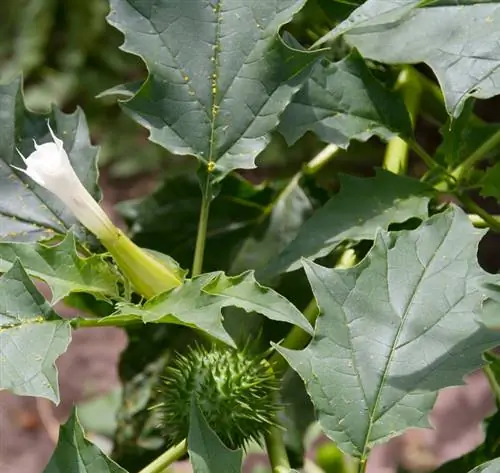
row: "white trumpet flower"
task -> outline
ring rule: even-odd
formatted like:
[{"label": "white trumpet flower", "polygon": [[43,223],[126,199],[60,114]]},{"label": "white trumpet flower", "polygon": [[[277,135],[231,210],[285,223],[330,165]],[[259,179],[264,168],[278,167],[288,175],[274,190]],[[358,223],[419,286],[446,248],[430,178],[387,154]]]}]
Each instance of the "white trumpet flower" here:
[{"label": "white trumpet flower", "polygon": [[106,214],[84,186],[76,174],[60,139],[56,137],[48,123],[49,130],[54,142],[39,145],[34,140],[35,151],[26,158],[18,149],[27,169],[11,166],[27,175],[38,184],[56,195],[72,212],[79,221],[100,239],[112,238],[117,235],[117,230]]},{"label": "white trumpet flower", "polygon": [[94,234],[98,237],[111,254],[119,267],[129,279],[137,291],[148,298],[182,284],[182,272],[176,267],[167,265],[136,245],[112,223],[108,216],[84,186],[74,171],[68,156],[63,147],[63,141],[56,137],[48,123],[49,130],[54,142],[39,145],[34,141],[35,151],[26,158],[18,151],[26,166],[26,170],[12,165],[12,167],[28,175],[31,179],[57,196],[72,212],[78,220]]}]

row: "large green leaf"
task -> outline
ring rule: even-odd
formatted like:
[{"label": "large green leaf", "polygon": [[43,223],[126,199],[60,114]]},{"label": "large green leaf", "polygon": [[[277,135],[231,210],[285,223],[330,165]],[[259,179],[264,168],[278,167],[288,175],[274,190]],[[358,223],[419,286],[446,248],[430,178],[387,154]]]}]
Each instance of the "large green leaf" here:
[{"label": "large green leaf", "polygon": [[48,464],[44,470],[44,473],[128,473],[103,453],[94,445],[85,438],[83,431],[75,411],[74,410],[69,419],[60,429],[58,444]]},{"label": "large green leaf", "polygon": [[404,221],[412,217],[423,218],[427,216],[427,198],[423,197],[429,190],[425,185],[413,179],[396,175],[379,169],[375,178],[363,179],[342,175],[340,192],[334,196],[303,225],[295,239],[278,255],[271,261],[258,277],[266,277],[299,268],[301,257],[317,258],[327,254],[342,241],[348,239],[354,240],[373,239],[378,228],[387,228],[390,223]]},{"label": "large green leaf", "polygon": [[[22,168],[26,167],[16,152],[16,146],[26,157],[34,150],[33,139],[40,143],[51,141],[47,124],[47,116],[37,115],[25,110],[23,103],[21,88],[21,80],[17,79],[7,85],[0,85],[0,240],[17,241],[34,241],[49,237],[55,233],[64,234],[77,221],[60,200],[51,193],[37,184],[21,172],[11,168],[12,164]],[[77,174],[85,186],[94,196],[98,196],[96,158],[98,149],[90,144],[86,121],[81,109],[69,115],[63,114],[54,108],[52,126],[55,133],[64,143],[64,147]],[[77,235],[83,234],[83,229],[77,226]]]},{"label": "large green leaf", "polygon": [[88,257],[80,257],[75,246],[75,237],[73,233],[68,233],[64,240],[56,246],[46,246],[41,243],[36,244],[0,242],[0,272],[6,272],[18,258],[30,276],[45,281],[49,286],[52,292],[52,302],[54,303],[74,292],[83,292],[92,294],[98,298],[103,299],[111,297],[118,297],[117,279],[119,275],[104,261],[100,255],[95,255]]},{"label": "large green leaf", "polygon": [[232,306],[241,308],[248,312],[254,311],[263,315],[270,319],[295,324],[311,334],[312,329],[307,320],[298,309],[285,298],[273,290],[260,285],[255,279],[252,270],[238,276],[228,277],[221,272],[208,273],[186,281],[181,286],[147,301],[143,306],[137,306],[130,304],[123,304],[119,306],[118,313],[102,320],[123,319],[128,320],[141,319],[145,322],[170,323],[196,327],[234,347],[234,342],[223,327],[222,320],[222,308]]},{"label": "large green leaf", "polygon": [[191,410],[189,431],[188,438],[188,450],[192,467],[194,473],[240,473],[243,455],[241,450],[231,450],[226,447],[207,423],[202,413],[193,399]]},{"label": "large green leaf", "polygon": [[365,141],[375,134],[387,140],[399,133],[406,136],[412,136],[411,123],[402,99],[399,94],[389,91],[373,77],[361,56],[355,50],[348,57],[337,63],[316,66],[312,75],[293,99],[281,118],[279,129],[289,144],[295,143],[306,131],[314,131],[323,141],[335,144],[343,148],[347,147],[351,139]]},{"label": "large green leaf", "polygon": [[427,426],[427,415],[434,404],[437,390],[449,386],[463,384],[463,376],[484,364],[482,352],[500,343],[500,334],[489,330],[477,321],[485,295],[479,288],[478,279],[486,275],[477,262],[477,245],[484,232],[475,229],[461,210],[452,208],[427,220],[418,229],[397,234],[380,233],[367,257],[356,267],[346,270],[327,269],[309,261],[303,263],[322,314],[318,320],[315,335],[308,347],[300,352],[277,347],[303,379],[316,409],[323,429],[345,452],[364,459],[372,446],[412,426]]},{"label": "large green leaf", "polygon": [[344,33],[348,42],[358,48],[364,57],[391,64],[397,64],[425,62],[433,69],[442,87],[448,110],[454,115],[458,115],[463,104],[467,97],[488,98],[500,93],[500,13],[498,1],[464,0],[451,1],[443,0],[434,1],[404,0],[368,0],[356,10],[323,40],[330,39]]},{"label": "large green leaf", "polygon": [[16,261],[10,270],[0,278],[0,389],[8,389],[16,394],[43,397],[59,403],[59,392],[55,360],[66,350],[71,338],[71,331],[69,322],[62,319],[54,312],[33,284],[20,263]]},{"label": "large green leaf", "polygon": [[226,173],[234,169],[255,167],[254,158],[268,143],[267,134],[277,126],[279,116],[307,76],[312,65],[321,53],[295,50],[286,45],[278,35],[279,28],[301,9],[306,0],[255,0],[251,2],[244,0],[189,0],[111,0],[111,10],[108,21],[125,34],[124,50],[141,56],[148,67],[150,75],[135,97],[124,105],[125,110],[137,121],[151,131],[150,139],[177,154],[190,154],[205,162],[215,163],[219,172]]}]

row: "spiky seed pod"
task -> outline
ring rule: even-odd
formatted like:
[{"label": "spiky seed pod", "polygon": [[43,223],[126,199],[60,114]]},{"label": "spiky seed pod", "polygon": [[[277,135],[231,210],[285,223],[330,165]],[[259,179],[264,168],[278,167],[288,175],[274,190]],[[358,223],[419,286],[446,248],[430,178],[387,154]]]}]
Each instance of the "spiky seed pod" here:
[{"label": "spiky seed pod", "polygon": [[275,416],[279,407],[276,401],[279,385],[269,364],[264,358],[251,355],[246,350],[240,351],[214,346],[208,350],[200,346],[196,346],[183,355],[178,355],[175,359],[165,370],[159,399],[163,426],[166,437],[174,445],[188,436],[191,401],[192,395],[209,424],[226,446],[233,449],[243,447],[251,439],[259,441],[262,435],[275,425]]}]

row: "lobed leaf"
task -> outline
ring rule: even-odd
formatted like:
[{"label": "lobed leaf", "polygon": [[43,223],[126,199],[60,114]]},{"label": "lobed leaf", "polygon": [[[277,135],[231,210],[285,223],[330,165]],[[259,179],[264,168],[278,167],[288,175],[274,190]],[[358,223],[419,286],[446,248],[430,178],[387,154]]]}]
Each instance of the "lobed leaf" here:
[{"label": "lobed leaf", "polygon": [[18,395],[44,397],[56,403],[60,402],[55,361],[67,348],[71,339],[71,329],[69,323],[58,316],[51,308],[29,278],[20,261],[16,260],[9,271],[0,278],[0,389],[7,389]]},{"label": "lobed leaf", "polygon": [[394,234],[380,233],[367,257],[356,267],[346,270],[327,269],[305,259],[303,264],[322,314],[318,320],[314,337],[310,344],[302,351],[277,348],[303,379],[316,409],[323,429],[345,452],[364,459],[372,446],[412,426],[427,426],[427,416],[434,403],[437,391],[444,387],[462,384],[464,376],[484,364],[482,352],[500,343],[500,335],[487,329],[477,320],[487,296],[480,286],[480,279],[486,275],[477,262],[477,245],[484,232],[475,229],[461,210],[453,207],[443,213],[432,217],[415,230]]},{"label": "lobed leaf", "polygon": [[416,180],[378,169],[375,178],[361,179],[345,175],[341,177],[341,190],[322,207],[311,216],[300,229],[296,237],[282,252],[272,259],[264,270],[258,273],[259,279],[298,269],[302,257],[313,259],[326,255],[345,239],[359,241],[365,239],[372,239],[379,228],[387,228],[392,222],[402,222],[412,217],[423,218],[427,217],[427,209],[429,188]]},{"label": "lobed leaf", "polygon": [[343,22],[321,40],[325,41],[344,33],[348,42],[360,50],[361,54],[365,57],[388,64],[427,63],[434,72],[443,90],[447,109],[453,116],[458,116],[466,99],[471,96],[484,99],[500,94],[500,11],[498,1],[462,0],[451,2],[444,0],[425,2],[417,0],[368,0],[358,8]]},{"label": "lobed leaf", "polygon": [[117,284],[118,274],[103,260],[101,255],[95,255],[88,257],[81,257],[76,250],[74,233],[69,232],[62,242],[55,246],[47,246],[41,243],[36,244],[0,242],[0,272],[8,271],[16,260],[20,260],[28,274],[33,277],[44,281],[48,284],[52,292],[52,303],[56,303],[71,293],[80,292],[90,293],[99,299],[107,299],[119,296]]},{"label": "lobed leaf", "polygon": [[410,120],[402,99],[398,93],[386,89],[371,73],[363,59],[358,52],[354,51],[340,62],[316,66],[311,76],[294,98],[283,114],[278,129],[285,138],[288,144],[293,144],[308,131],[314,131],[321,140],[345,148],[352,139],[364,141],[375,135],[387,140],[398,134],[409,137],[413,134]]},{"label": "lobed leaf", "polygon": [[207,273],[186,281],[181,286],[147,301],[142,307],[131,304],[120,304],[117,314],[101,319],[104,323],[110,320],[141,320],[147,323],[170,323],[196,327],[216,338],[234,347],[234,342],[228,334],[222,324],[222,308],[232,306],[241,308],[248,312],[254,311],[261,314],[270,319],[295,324],[311,334],[312,328],[307,320],[298,309],[285,298],[271,289],[262,286],[255,280],[252,270],[230,278],[221,272]]},{"label": "lobed leaf", "polygon": [[306,78],[313,64],[322,53],[296,50],[285,44],[278,34],[280,27],[287,22],[303,7],[305,0],[256,0],[249,2],[242,0],[189,0],[111,0],[111,11],[107,21],[125,34],[124,50],[141,56],[149,69],[149,76],[135,96],[124,104],[124,109],[131,117],[150,131],[150,139],[176,154],[193,155],[205,163],[215,163],[218,172],[225,174],[234,169],[255,167],[254,159],[269,141],[267,134],[277,126],[279,116]]}]

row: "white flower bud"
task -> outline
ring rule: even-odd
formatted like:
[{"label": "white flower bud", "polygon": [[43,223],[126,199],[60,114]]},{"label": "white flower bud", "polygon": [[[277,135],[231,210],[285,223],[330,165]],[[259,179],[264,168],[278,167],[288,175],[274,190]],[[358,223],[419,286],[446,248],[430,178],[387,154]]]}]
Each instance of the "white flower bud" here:
[{"label": "white flower bud", "polygon": [[116,228],[96,201],[85,188],[75,172],[64,149],[62,140],[57,138],[48,124],[50,133],[54,142],[39,145],[34,141],[35,151],[26,158],[18,151],[26,165],[26,169],[22,169],[15,166],[11,166],[26,174],[37,183],[56,195],[64,204],[68,206],[79,221],[99,238],[109,238],[116,233]]},{"label": "white flower bud", "polygon": [[38,145],[35,141],[35,151],[26,158],[18,151],[26,165],[26,169],[14,168],[26,174],[37,183],[56,195],[62,202],[68,206],[78,220],[94,234],[98,237],[111,254],[118,266],[131,282],[137,292],[149,298],[180,285],[184,277],[183,272],[174,264],[156,258],[136,245],[114,225],[99,205],[83,185],[76,174],[63,147],[63,142],[55,136],[49,124],[49,130],[54,142]]}]

